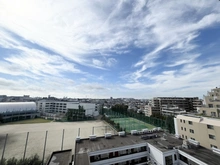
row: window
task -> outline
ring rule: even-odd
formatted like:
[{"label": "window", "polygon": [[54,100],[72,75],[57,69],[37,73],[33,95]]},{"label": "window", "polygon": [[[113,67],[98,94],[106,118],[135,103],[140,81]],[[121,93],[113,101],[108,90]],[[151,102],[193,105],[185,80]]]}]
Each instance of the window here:
[{"label": "window", "polygon": [[190,139],[194,140],[196,139],[191,137]]},{"label": "window", "polygon": [[185,136],[185,139],[187,139],[187,136]]},{"label": "window", "polygon": [[183,129],[186,131],[186,128]]},{"label": "window", "polygon": [[182,135],[182,138],[184,138],[184,135]]},{"label": "window", "polygon": [[209,138],[212,139],[216,140],[215,139],[215,135],[213,135],[209,134]]},{"label": "window", "polygon": [[192,121],[188,121],[188,124],[193,125],[193,122]]},{"label": "window", "polygon": [[185,123],[185,120],[182,121]]},{"label": "window", "polygon": [[182,123],[182,119],[180,119],[181,124]]},{"label": "window", "polygon": [[211,112],[211,116],[214,117],[216,117],[216,112]]},{"label": "window", "polygon": [[210,148],[214,147],[212,148],[217,148],[217,146],[211,144],[210,146],[212,147]]},{"label": "window", "polygon": [[174,159],[177,160],[177,157],[175,153],[174,155]]},{"label": "window", "polygon": [[214,126],[212,125],[207,125],[207,128],[210,129],[214,129]]},{"label": "window", "polygon": [[181,130],[183,130],[183,127],[181,127]]},{"label": "window", "polygon": [[210,108],[213,108],[213,104],[208,104],[209,109]]},{"label": "window", "polygon": [[190,129],[190,133],[194,133],[194,130],[192,129]]}]

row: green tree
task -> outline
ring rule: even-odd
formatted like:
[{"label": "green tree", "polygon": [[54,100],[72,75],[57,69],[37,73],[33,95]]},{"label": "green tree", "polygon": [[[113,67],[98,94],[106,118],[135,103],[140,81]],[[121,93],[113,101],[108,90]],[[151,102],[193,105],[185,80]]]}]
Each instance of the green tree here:
[{"label": "green tree", "polygon": [[167,116],[166,120],[165,124],[166,122],[166,127],[170,134],[171,133],[175,133],[174,119],[174,117],[172,116]]}]

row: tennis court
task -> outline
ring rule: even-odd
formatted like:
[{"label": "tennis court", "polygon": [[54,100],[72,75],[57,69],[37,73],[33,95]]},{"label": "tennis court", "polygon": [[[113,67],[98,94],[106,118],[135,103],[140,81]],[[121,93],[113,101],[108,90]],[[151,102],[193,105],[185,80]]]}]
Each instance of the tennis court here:
[{"label": "tennis court", "polygon": [[148,124],[137,119],[129,117],[125,118],[111,118],[111,121],[112,119],[115,123],[119,123],[121,128],[126,129],[126,132],[130,132],[130,130],[138,130],[147,129],[145,128],[150,129],[154,128],[156,127],[150,124]]}]

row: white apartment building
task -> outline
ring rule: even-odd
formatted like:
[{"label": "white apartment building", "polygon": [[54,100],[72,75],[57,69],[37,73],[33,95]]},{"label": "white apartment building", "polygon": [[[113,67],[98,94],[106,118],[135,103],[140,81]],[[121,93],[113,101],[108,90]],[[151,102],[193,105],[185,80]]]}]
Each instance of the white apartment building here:
[{"label": "white apartment building", "polygon": [[98,116],[99,114],[100,106],[97,104],[92,103],[88,103],[70,102],[63,101],[45,100],[41,100],[37,102],[37,108],[39,112],[43,115],[47,113],[58,114],[65,114],[68,110],[69,109],[77,109],[80,107],[78,106],[83,106],[83,107],[85,110],[85,115],[88,116]]},{"label": "white apartment building", "polygon": [[220,117],[220,88],[219,88],[215,87],[217,88],[211,89],[212,90],[207,92],[207,93],[208,94],[203,96],[204,100],[204,102],[203,106],[199,107],[197,111],[201,114],[205,116],[218,117]]}]

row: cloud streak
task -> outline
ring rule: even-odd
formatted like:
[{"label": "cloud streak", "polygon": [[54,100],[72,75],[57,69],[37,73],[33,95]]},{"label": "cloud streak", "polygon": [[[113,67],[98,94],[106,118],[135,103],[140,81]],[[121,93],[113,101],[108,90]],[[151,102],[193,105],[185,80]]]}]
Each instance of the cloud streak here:
[{"label": "cloud streak", "polygon": [[[127,95],[146,97],[142,90],[147,90],[152,91],[157,89],[162,91],[154,94],[169,94],[168,90],[177,92],[188,89],[193,90],[189,86],[194,87],[196,92],[203,86],[208,87],[217,83],[209,79],[219,73],[216,69],[220,65],[215,59],[215,64],[211,62],[210,58],[219,56],[218,51],[219,40],[215,38],[212,39],[216,51],[210,54],[212,48],[207,48],[206,52],[202,52],[202,47],[205,47],[204,42],[205,38],[200,38],[205,30],[219,27],[220,23],[220,3],[214,0],[176,1],[172,0],[168,2],[159,0],[151,1],[139,0],[141,1],[121,0],[116,2],[108,0],[103,2],[98,0],[92,1],[87,0],[75,1],[77,0],[61,2],[50,0],[46,1],[40,0],[25,0],[13,2],[13,3],[4,0],[0,2],[0,54],[2,50],[2,55],[0,59],[0,73],[4,74],[1,81],[8,81],[12,86],[14,79],[20,80],[25,79],[25,85],[13,86],[13,89],[28,91],[34,90],[36,95],[43,91],[47,92],[67,94],[71,96],[72,92],[82,96],[86,94],[80,94],[80,90],[84,92],[91,92],[91,96],[97,96],[95,92],[99,91],[102,96],[115,96]],[[32,81],[37,79],[39,83]],[[42,83],[46,84],[44,86],[40,85]],[[26,85],[30,83],[34,85]],[[11,90],[10,86],[7,90]]]}]

